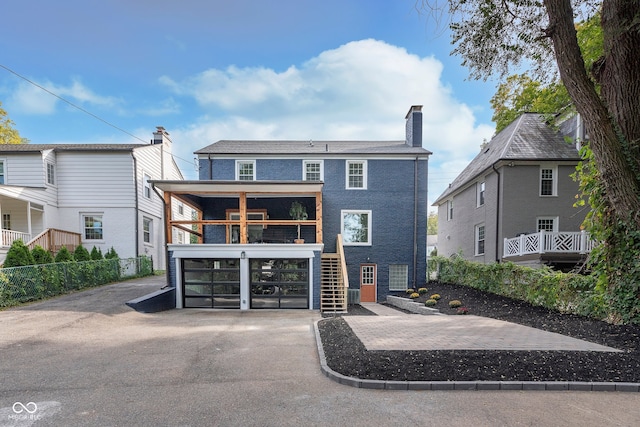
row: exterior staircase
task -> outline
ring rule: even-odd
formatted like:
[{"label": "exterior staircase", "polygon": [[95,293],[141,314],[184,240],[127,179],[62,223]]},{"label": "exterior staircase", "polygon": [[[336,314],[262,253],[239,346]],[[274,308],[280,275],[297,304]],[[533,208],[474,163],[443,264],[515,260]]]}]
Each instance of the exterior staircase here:
[{"label": "exterior staircase", "polygon": [[320,308],[321,312],[347,313],[347,291],[349,283],[347,273],[342,243],[341,235],[338,235],[337,244],[337,253],[324,253],[321,257],[321,278],[320,301]]}]

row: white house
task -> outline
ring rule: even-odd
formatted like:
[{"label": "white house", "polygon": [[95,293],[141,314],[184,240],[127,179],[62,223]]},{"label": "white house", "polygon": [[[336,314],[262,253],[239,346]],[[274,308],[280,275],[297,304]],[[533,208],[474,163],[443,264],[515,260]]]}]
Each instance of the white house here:
[{"label": "white house", "polygon": [[[166,269],[163,223],[165,204],[162,192],[153,189],[149,181],[157,179],[179,180],[184,179],[172,156],[172,142],[164,128],[158,127],[150,144],[40,144],[0,145],[0,211],[2,231],[0,243],[0,263],[4,258],[8,248],[15,239],[22,239],[25,243],[40,244],[55,252],[63,244],[73,247],[79,243],[89,250],[95,246],[105,252],[113,247],[122,258],[144,255],[152,257],[156,268]],[[191,219],[191,209],[178,202],[171,204],[174,210],[173,215],[186,219]],[[172,231],[174,241],[189,243],[189,234],[175,227]]]}]

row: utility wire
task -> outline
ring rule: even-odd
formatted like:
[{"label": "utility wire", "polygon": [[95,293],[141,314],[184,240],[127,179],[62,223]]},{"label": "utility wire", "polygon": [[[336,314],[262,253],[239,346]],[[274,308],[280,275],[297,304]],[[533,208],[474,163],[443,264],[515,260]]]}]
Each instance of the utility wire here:
[{"label": "utility wire", "polygon": [[[64,102],[86,114],[121,132],[145,144],[149,142],[113,124],[93,113],[77,105],[46,88],[36,83],[24,76],[9,68],[2,64],[0,64],[0,68],[2,68],[13,74],[19,78],[33,85]],[[173,154],[170,155],[176,158],[192,164],[192,161],[184,159]]]}]

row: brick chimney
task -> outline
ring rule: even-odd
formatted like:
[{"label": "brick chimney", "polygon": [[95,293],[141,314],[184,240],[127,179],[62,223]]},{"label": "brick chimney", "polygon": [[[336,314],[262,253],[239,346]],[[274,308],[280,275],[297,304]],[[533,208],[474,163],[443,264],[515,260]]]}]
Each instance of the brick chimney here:
[{"label": "brick chimney", "polygon": [[422,105],[412,105],[405,118],[406,120],[406,144],[413,147],[422,147]]}]

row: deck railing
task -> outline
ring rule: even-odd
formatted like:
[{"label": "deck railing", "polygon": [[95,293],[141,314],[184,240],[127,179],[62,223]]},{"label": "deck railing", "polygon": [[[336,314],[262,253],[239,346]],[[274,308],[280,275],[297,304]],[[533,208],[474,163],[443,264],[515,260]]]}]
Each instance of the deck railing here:
[{"label": "deck railing", "polygon": [[20,239],[24,242],[28,242],[31,238],[31,234],[12,230],[2,229],[1,232],[1,236],[0,247],[10,247],[14,241]]},{"label": "deck railing", "polygon": [[557,232],[539,231],[541,232],[530,234],[523,234],[517,237],[504,239],[503,253],[503,257],[521,256],[530,254],[555,253],[574,253],[585,254],[590,252],[594,246],[595,242],[590,237],[589,233],[584,231],[576,232]]},{"label": "deck railing", "polygon": [[68,250],[72,251],[81,244],[81,234],[57,229],[50,228],[44,231],[34,238],[26,243],[27,247],[31,250],[37,245],[52,253],[57,253],[64,245]]}]

